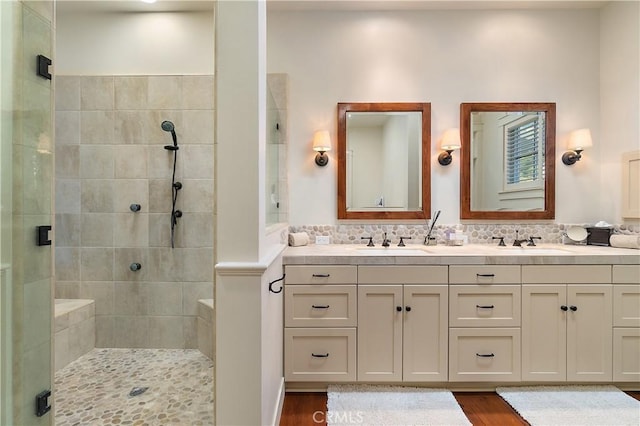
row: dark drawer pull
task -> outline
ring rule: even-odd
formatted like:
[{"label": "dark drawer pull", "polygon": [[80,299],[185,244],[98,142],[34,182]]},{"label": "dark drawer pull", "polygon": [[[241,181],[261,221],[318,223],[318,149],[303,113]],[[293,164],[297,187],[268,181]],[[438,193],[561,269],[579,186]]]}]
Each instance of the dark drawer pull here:
[{"label": "dark drawer pull", "polygon": [[476,305],[476,308],[481,309],[493,309],[494,307],[494,305]]},{"label": "dark drawer pull", "polygon": [[576,306],[572,305],[569,308],[570,310],[574,312],[577,311],[578,308]]},{"label": "dark drawer pull", "polygon": [[482,274],[476,273],[477,277],[487,278],[491,277],[495,277],[495,274],[491,273],[487,274]]},{"label": "dark drawer pull", "polygon": [[312,357],[319,358],[327,358],[329,355],[329,353],[323,354],[319,354],[311,353]]},{"label": "dark drawer pull", "polygon": [[312,277],[321,278],[326,278],[330,277],[330,274],[312,274]]},{"label": "dark drawer pull", "polygon": [[331,306],[329,305],[312,305],[312,308],[317,309],[327,309]]},{"label": "dark drawer pull", "polygon": [[569,308],[565,305],[561,305],[560,310],[561,308],[561,310],[566,312],[568,309]]},{"label": "dark drawer pull", "polygon": [[486,354],[482,354],[476,353],[477,358],[478,357],[487,358],[491,358],[495,356],[495,354],[494,353]]}]

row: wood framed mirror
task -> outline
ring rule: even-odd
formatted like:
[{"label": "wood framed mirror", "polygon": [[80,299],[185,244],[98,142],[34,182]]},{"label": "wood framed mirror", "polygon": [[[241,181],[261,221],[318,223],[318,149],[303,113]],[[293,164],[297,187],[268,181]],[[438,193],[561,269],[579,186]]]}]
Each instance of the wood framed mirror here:
[{"label": "wood framed mirror", "polygon": [[460,207],[461,219],[494,220],[530,220],[555,218],[555,155],[556,103],[462,103],[460,107],[461,137]]},{"label": "wood framed mirror", "polygon": [[337,191],[338,219],[391,220],[430,219],[430,136],[431,130],[430,103],[338,103],[338,128],[337,143],[338,185]]}]

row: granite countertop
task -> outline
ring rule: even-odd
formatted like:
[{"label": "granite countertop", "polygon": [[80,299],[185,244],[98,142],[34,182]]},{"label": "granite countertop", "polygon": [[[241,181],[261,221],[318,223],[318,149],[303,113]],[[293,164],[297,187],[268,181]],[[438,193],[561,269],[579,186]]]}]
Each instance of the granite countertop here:
[{"label": "granite countertop", "polygon": [[587,264],[623,264],[640,265],[640,250],[597,246],[550,244],[539,244],[535,247],[515,247],[511,246],[503,247],[485,244],[469,244],[461,246],[427,246],[416,244],[409,244],[405,247],[392,246],[387,248],[379,246],[368,247],[364,244],[339,244],[335,245],[311,245],[296,247],[287,247],[283,254],[283,264],[288,265],[322,264],[349,265],[418,265],[441,264],[445,265],[460,264],[529,264],[552,265]]}]

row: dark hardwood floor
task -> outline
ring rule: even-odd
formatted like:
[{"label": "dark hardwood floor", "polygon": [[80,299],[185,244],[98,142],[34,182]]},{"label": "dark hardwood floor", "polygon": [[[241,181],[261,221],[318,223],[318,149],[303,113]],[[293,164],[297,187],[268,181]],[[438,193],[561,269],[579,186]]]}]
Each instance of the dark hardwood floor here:
[{"label": "dark hardwood floor", "polygon": [[[467,417],[474,426],[490,426],[529,425],[526,421],[519,416],[515,410],[494,392],[453,392],[455,397]],[[326,425],[326,414],[327,394],[323,392],[303,393],[286,392],[280,426],[319,426]],[[627,391],[626,393],[640,401],[640,391]]]}]

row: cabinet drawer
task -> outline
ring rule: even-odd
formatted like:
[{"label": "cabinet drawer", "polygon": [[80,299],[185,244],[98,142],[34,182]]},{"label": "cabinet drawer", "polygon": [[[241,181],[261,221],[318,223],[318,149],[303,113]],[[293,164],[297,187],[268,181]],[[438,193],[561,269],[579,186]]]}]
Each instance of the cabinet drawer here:
[{"label": "cabinet drawer", "polygon": [[519,326],[521,314],[521,287],[514,285],[506,285],[486,287],[480,286],[458,285],[449,287],[450,296],[449,301],[449,325],[453,327],[494,327]]},{"label": "cabinet drawer", "polygon": [[449,382],[495,382],[520,381],[520,328],[485,329],[453,328],[450,331],[449,370]]},{"label": "cabinet drawer", "polygon": [[640,328],[613,328],[613,381],[625,381],[640,382]]},{"label": "cabinet drawer", "polygon": [[447,284],[447,266],[358,266],[358,282],[361,284]]},{"label": "cabinet drawer", "polygon": [[285,327],[332,327],[355,326],[357,322],[357,285],[286,285],[285,290]]},{"label": "cabinet drawer", "polygon": [[613,325],[620,327],[640,327],[640,285],[613,285]]},{"label": "cabinet drawer", "polygon": [[356,381],[356,328],[329,328],[325,329],[317,328],[286,328],[284,337],[285,381],[319,381],[323,382]]},{"label": "cabinet drawer", "polygon": [[640,284],[640,265],[613,265],[613,282],[617,283]]},{"label": "cabinet drawer", "polygon": [[285,271],[286,277],[285,281],[287,285],[296,284],[357,284],[357,266],[353,265],[309,265],[307,266],[286,266]]},{"label": "cabinet drawer", "polygon": [[520,284],[520,265],[456,265],[449,267],[449,283],[454,284]]},{"label": "cabinet drawer", "polygon": [[534,284],[537,283],[543,284],[547,283],[552,284],[588,284],[592,283],[599,284],[606,284],[611,283],[611,265],[522,265],[522,282]]}]

